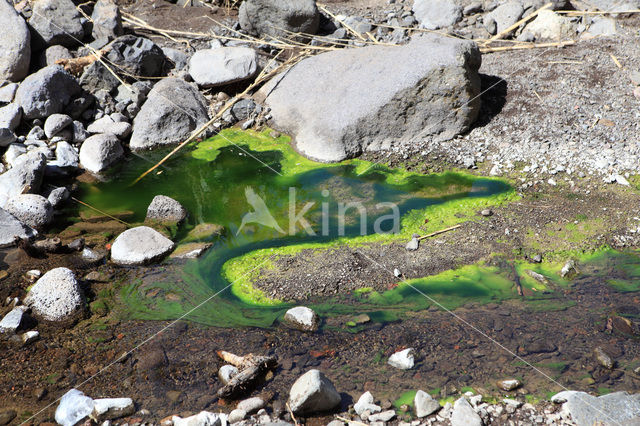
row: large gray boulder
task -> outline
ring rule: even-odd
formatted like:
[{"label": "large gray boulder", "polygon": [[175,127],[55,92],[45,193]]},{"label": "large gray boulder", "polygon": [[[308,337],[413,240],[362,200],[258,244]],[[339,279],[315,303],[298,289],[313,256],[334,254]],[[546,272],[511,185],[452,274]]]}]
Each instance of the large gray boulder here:
[{"label": "large gray boulder", "polygon": [[35,284],[27,295],[24,301],[25,305],[30,306],[33,314],[37,317],[47,321],[62,321],[70,319],[83,309],[85,305],[85,301],[83,293],[73,272],[67,268],[63,267],[59,267],[51,270],[44,274]]},{"label": "large gray boulder", "polygon": [[16,11],[11,3],[6,0],[0,0],[0,28],[2,28],[0,35],[0,80],[20,81],[27,75],[29,68],[31,52],[30,33],[24,20]]},{"label": "large gray boulder", "polygon": [[414,0],[413,8],[414,16],[424,29],[434,30],[451,26],[458,22],[462,19],[462,7],[458,5],[452,0]]},{"label": "large gray boulder", "polygon": [[197,128],[206,123],[209,119],[206,99],[195,87],[184,81],[176,78],[166,78],[157,83],[149,93],[147,99],[135,119],[133,125],[133,130],[130,141],[130,148],[136,150],[145,149],[182,142]]},{"label": "large gray boulder", "polygon": [[246,47],[223,47],[214,49],[205,49],[196,51],[189,61],[189,73],[193,79],[199,86],[207,88],[221,86],[245,80],[254,76],[257,71],[257,55],[254,49]]},{"label": "large gray boulder", "polygon": [[17,195],[27,192],[38,192],[42,183],[46,162],[46,157],[40,151],[32,151],[17,158],[10,170],[0,175],[0,207],[4,207],[9,199]]},{"label": "large gray boulder", "polygon": [[80,44],[84,36],[84,24],[86,20],[76,8],[74,3],[70,0],[39,0],[31,3],[32,11],[33,12],[29,22],[34,31],[34,44],[37,49],[56,44],[68,47],[74,47]]},{"label": "large gray boulder", "polygon": [[22,239],[30,239],[36,236],[37,232],[31,228],[23,224],[16,218],[4,209],[0,208],[0,248],[9,247],[14,245],[16,236]]},{"label": "large gray boulder", "polygon": [[83,143],[80,149],[79,156],[80,166],[91,173],[101,173],[123,157],[124,151],[117,137],[112,134],[97,134],[86,139]]},{"label": "large gray boulder", "polygon": [[288,402],[290,408],[294,413],[301,414],[305,414],[323,412],[331,410],[339,406],[341,401],[341,397],[331,382],[323,373],[318,370],[312,369],[297,379],[290,391],[290,396]]},{"label": "large gray boulder", "polygon": [[482,61],[476,43],[431,34],[416,37],[406,46],[377,46],[328,52],[302,61],[269,83],[260,93],[271,110],[275,127],[292,135],[298,150],[304,155],[315,160],[331,162],[354,157],[365,151],[388,149],[396,143],[421,143],[427,138],[447,140],[467,130],[476,118],[480,108],[480,79],[477,71]]},{"label": "large gray boulder", "polygon": [[45,118],[53,114],[62,112],[65,106],[69,104],[73,97],[80,93],[81,89],[76,79],[59,65],[54,65],[43,68],[37,72],[27,77],[20,85],[16,93],[14,102],[22,107],[23,112],[23,116],[27,119]]},{"label": "large gray boulder", "polygon": [[574,423],[578,426],[590,426],[595,424],[607,426],[628,425],[637,424],[640,419],[640,394],[629,394],[626,392],[617,392],[597,397],[588,394],[584,392],[570,391],[563,391],[553,397],[552,401],[560,403],[563,402],[562,411],[570,415]]},{"label": "large gray boulder", "polygon": [[260,37],[269,36],[280,38],[296,38],[291,33],[315,34],[318,29],[320,17],[315,0],[244,0],[239,9],[239,21],[243,30]]},{"label": "large gray boulder", "polygon": [[7,211],[26,225],[38,229],[42,228],[49,224],[53,219],[53,209],[47,198],[37,194],[21,194],[9,199],[5,207]]},{"label": "large gray boulder", "polygon": [[147,226],[139,226],[125,231],[118,236],[112,245],[111,252],[111,258],[114,263],[121,265],[141,265],[151,263],[160,260],[173,250],[175,245],[172,241],[157,231]]}]

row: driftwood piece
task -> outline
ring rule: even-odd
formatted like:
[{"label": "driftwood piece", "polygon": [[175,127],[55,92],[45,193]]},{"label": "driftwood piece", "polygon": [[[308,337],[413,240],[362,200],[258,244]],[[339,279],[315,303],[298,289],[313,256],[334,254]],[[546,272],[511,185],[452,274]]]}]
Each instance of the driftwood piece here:
[{"label": "driftwood piece", "polygon": [[243,357],[224,351],[217,351],[218,356],[226,362],[239,368],[240,370],[227,384],[218,390],[217,394],[219,398],[228,399],[233,399],[249,392],[262,380],[267,372],[276,368],[278,364],[275,356],[262,356],[250,354]]}]

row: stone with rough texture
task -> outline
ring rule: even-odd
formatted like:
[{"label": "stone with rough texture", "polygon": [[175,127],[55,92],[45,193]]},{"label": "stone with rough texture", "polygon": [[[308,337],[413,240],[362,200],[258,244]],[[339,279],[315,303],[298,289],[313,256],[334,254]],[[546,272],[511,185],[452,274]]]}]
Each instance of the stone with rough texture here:
[{"label": "stone with rough texture", "polygon": [[106,47],[108,51],[106,58],[118,67],[122,68],[129,74],[137,78],[144,77],[156,77],[161,76],[165,60],[166,59],[161,49],[149,39],[132,35],[124,35],[114,40],[111,44]]},{"label": "stone with rough texture", "polygon": [[221,86],[245,80],[254,76],[257,71],[257,55],[254,49],[246,47],[220,47],[222,48],[200,50],[196,51],[189,61],[189,73],[195,82],[201,87],[208,88]]},{"label": "stone with rough texture", "polygon": [[65,114],[53,114],[47,118],[44,124],[44,131],[47,138],[51,138],[56,135],[61,131],[71,125],[73,121],[71,117]]},{"label": "stone with rough texture", "polygon": [[559,403],[564,402],[562,409],[563,412],[569,414],[577,426],[591,426],[595,424],[607,426],[630,425],[640,417],[640,394],[629,394],[626,392],[617,392],[597,397],[588,394],[584,392],[570,391],[563,391],[553,397],[552,401]]},{"label": "stone with rough texture", "polygon": [[388,360],[388,364],[394,367],[399,369],[406,370],[413,368],[414,364],[414,352],[413,348],[409,348],[396,352],[390,356]]},{"label": "stone with rough texture", "polygon": [[56,158],[55,162],[51,162],[48,164],[63,168],[77,168],[79,164],[79,157],[78,153],[74,147],[69,143],[65,141],[58,141],[55,152]]},{"label": "stone with rough texture", "polygon": [[94,408],[91,416],[97,421],[101,421],[125,417],[134,414],[135,408],[132,398],[103,398],[94,400]]},{"label": "stone with rough texture", "polygon": [[49,321],[59,321],[66,320],[80,311],[85,308],[85,301],[83,293],[73,272],[69,268],[61,267],[50,270],[38,279],[27,295],[24,301],[25,305],[30,306],[34,315],[39,318]]},{"label": "stone with rough texture", "polygon": [[28,308],[24,305],[20,305],[15,307],[0,320],[0,333],[15,333],[21,325],[22,323],[25,312]]},{"label": "stone with rough texture", "polygon": [[531,23],[527,25],[523,31],[531,33],[538,40],[543,40],[547,39],[554,40],[560,40],[569,39],[575,36],[576,30],[574,25],[569,19],[549,10],[542,10],[538,15]]},{"label": "stone with rough texture", "polygon": [[53,209],[48,200],[43,196],[36,194],[20,194],[9,199],[5,207],[6,211],[11,214],[26,225],[37,229],[42,228],[49,224],[53,219]]},{"label": "stone with rough texture", "polygon": [[33,151],[21,156],[15,161],[12,168],[6,172],[0,175],[0,207],[4,207],[9,198],[27,192],[38,192],[40,188],[42,181],[46,164],[46,158],[40,151]]},{"label": "stone with rough texture", "polygon": [[315,34],[319,27],[320,17],[315,0],[246,0],[240,5],[238,18],[242,29],[253,35],[262,36],[272,36],[280,38],[286,38],[291,37],[291,33]]},{"label": "stone with rough texture", "polygon": [[161,259],[174,249],[174,243],[163,235],[151,228],[146,226],[139,226],[125,231],[118,236],[112,245],[111,252],[111,260],[117,264],[124,265],[139,265],[151,263]]},{"label": "stone with rough texture", "polygon": [[182,222],[187,216],[187,211],[179,202],[169,197],[162,195],[156,195],[153,199],[147,209],[146,220],[165,222]]},{"label": "stone with rough texture", "polygon": [[458,22],[462,19],[462,8],[454,2],[450,0],[414,0],[413,7],[414,16],[423,28],[430,30],[434,30],[451,26]]},{"label": "stone with rough texture", "polygon": [[105,90],[109,93],[120,85],[120,81],[99,61],[95,61],[91,65],[87,66],[79,80],[81,87],[91,93],[94,93],[100,90]]},{"label": "stone with rough texture", "polygon": [[5,106],[0,108],[0,128],[5,128],[10,130],[14,132],[19,125],[22,117],[22,108],[18,104],[14,103],[10,103]]},{"label": "stone with rough texture", "polygon": [[481,61],[477,46],[471,42],[433,35],[417,36],[406,46],[374,46],[328,52],[304,60],[266,85],[259,93],[270,108],[276,127],[294,136],[297,150],[307,157],[326,162],[339,161],[359,155],[364,151],[375,151],[392,148],[396,144],[424,143],[425,138],[447,140],[468,129],[478,115],[480,104],[480,78],[477,72]]},{"label": "stone with rough texture", "polygon": [[28,21],[34,31],[34,46],[41,48],[47,45],[53,45],[58,44],[67,47],[74,47],[80,44],[84,36],[84,29],[83,24],[85,20],[79,11],[71,0],[39,0],[32,3],[33,15]]},{"label": "stone with rough texture", "polygon": [[124,151],[117,137],[111,134],[97,134],[86,139],[80,149],[79,158],[81,167],[92,173],[99,173],[105,170],[124,156]]},{"label": "stone with rough texture", "polygon": [[123,34],[122,21],[120,10],[113,0],[98,0],[95,5],[91,18],[93,24],[92,35],[95,40],[104,39],[111,40]]},{"label": "stone with rough texture", "polygon": [[465,397],[462,397],[455,401],[453,407],[453,411],[451,417],[451,426],[482,426],[483,422],[479,415],[475,412]]},{"label": "stone with rough texture", "polygon": [[19,237],[21,239],[30,239],[36,236],[37,232],[30,227],[25,225],[4,209],[0,208],[0,248],[13,246],[15,242],[15,237]]},{"label": "stone with rough texture", "polygon": [[0,80],[20,81],[28,74],[31,54],[30,33],[28,28],[23,18],[15,10],[11,2],[4,0],[0,0],[0,26],[3,30],[0,36]]},{"label": "stone with rough texture", "polygon": [[148,149],[158,146],[180,143],[190,136],[193,131],[207,122],[209,118],[206,99],[195,87],[184,81],[176,78],[166,78],[157,83],[149,93],[146,101],[134,121],[130,144],[131,149]]},{"label": "stone with rough texture", "polygon": [[328,411],[338,407],[341,401],[341,397],[331,382],[323,373],[318,370],[312,369],[307,372],[297,379],[290,391],[290,396],[288,401],[290,409],[297,414],[307,414]]},{"label": "stone with rough texture", "polygon": [[421,390],[418,390],[414,398],[414,408],[416,417],[421,418],[425,417],[434,413],[438,411],[441,407],[438,401],[434,399],[427,393]]},{"label": "stone with rough texture", "polygon": [[20,85],[16,93],[14,102],[21,106],[23,111],[24,117],[28,119],[45,118],[53,114],[62,112],[64,108],[81,89],[74,77],[60,66],[56,65],[46,67],[27,77]]},{"label": "stone with rough texture", "polygon": [[315,331],[318,329],[320,321],[318,315],[310,308],[302,306],[298,306],[290,309],[285,313],[283,320],[285,323],[294,328],[304,331]]}]

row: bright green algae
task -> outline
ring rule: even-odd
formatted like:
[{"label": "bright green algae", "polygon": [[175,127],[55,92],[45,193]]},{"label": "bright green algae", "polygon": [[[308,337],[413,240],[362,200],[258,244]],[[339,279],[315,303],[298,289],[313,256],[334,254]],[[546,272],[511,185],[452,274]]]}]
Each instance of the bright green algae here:
[{"label": "bright green algae", "polygon": [[[140,158],[131,160],[115,171],[117,178],[109,182],[85,186],[83,200],[100,209],[113,213],[125,210],[134,211],[136,221],[142,221],[149,203],[156,194],[163,194],[178,199],[191,214],[188,223],[177,235],[182,238],[198,224],[213,223],[223,225],[227,230],[226,236],[208,238],[216,244],[201,260],[187,262],[177,278],[144,279],[125,286],[120,294],[130,316],[143,319],[174,319],[215,295],[211,301],[189,314],[189,320],[217,326],[270,326],[291,305],[270,299],[251,285],[261,268],[273,266],[273,259],[309,248],[325,248],[342,244],[353,245],[404,240],[414,232],[423,234],[474,218],[478,209],[515,199],[515,193],[502,180],[481,178],[459,173],[423,175],[356,160],[333,164],[316,163],[295,154],[286,137],[271,138],[267,132],[262,133],[228,130],[216,137],[201,143],[191,152],[172,159],[163,167],[134,186],[128,186],[136,177],[161,157],[163,153],[142,154]],[[407,310],[420,310],[432,305],[431,297],[449,309],[471,301],[484,303],[518,297],[511,272],[490,265],[471,265],[431,277],[411,280],[385,292],[361,291],[310,305],[324,316],[368,313],[373,321],[392,321]],[[289,187],[296,188],[296,212],[309,201],[316,204],[305,217],[315,225],[316,237],[300,233],[289,237],[262,225],[250,224],[237,233],[243,215],[252,210],[244,196],[247,187],[263,199],[282,228],[287,230]],[[331,207],[341,200],[362,202],[369,214],[365,235],[361,237],[359,216],[354,209],[347,217],[344,236],[337,235],[337,215]],[[375,208],[379,202],[394,202],[402,215],[399,234],[372,234],[374,220],[390,212]],[[525,277],[520,283],[531,292],[537,292],[535,300],[545,301],[547,286]],[[322,202],[330,206],[328,235],[322,235],[318,227]],[[542,271],[539,266],[528,266],[550,277],[555,271]],[[519,264],[514,267],[521,277],[524,266]],[[426,215],[431,221],[424,225]]]}]

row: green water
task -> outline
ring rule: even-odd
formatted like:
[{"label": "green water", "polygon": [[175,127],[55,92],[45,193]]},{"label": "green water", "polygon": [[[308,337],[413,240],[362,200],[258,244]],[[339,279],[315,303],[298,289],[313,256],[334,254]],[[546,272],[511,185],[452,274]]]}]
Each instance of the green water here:
[{"label": "green water", "polygon": [[[264,134],[229,131],[172,160],[157,172],[130,187],[132,181],[161,157],[162,153],[145,154],[120,165],[107,182],[83,186],[83,201],[108,212],[133,211],[135,222],[143,222],[147,206],[155,195],[162,194],[178,199],[190,213],[188,223],[173,236],[180,242],[197,224],[212,223],[224,226],[227,232],[221,237],[202,237],[216,244],[203,258],[188,262],[176,273],[147,278],[125,285],[120,295],[129,316],[142,319],[175,319],[215,294],[211,301],[189,314],[189,320],[217,326],[271,326],[291,304],[269,299],[251,286],[259,268],[270,266],[273,258],[305,248],[320,248],[340,244],[357,244],[405,239],[414,232],[425,233],[474,217],[478,208],[512,199],[514,191],[501,180],[479,178],[457,173],[421,175],[355,160],[329,165],[311,162],[293,153],[286,138],[274,139]],[[434,304],[432,298],[447,308],[454,308],[470,301],[486,303],[517,297],[513,274],[510,269],[486,265],[472,265],[430,277],[413,280],[382,293],[365,290],[310,304],[322,317],[367,313],[373,321],[392,321],[406,311],[424,309]],[[254,210],[247,200],[256,198],[263,201],[278,225],[247,223],[240,229],[244,215]],[[551,277],[551,271],[537,270],[551,278],[548,286],[523,277],[520,283],[535,296],[528,299],[545,301],[552,286],[564,284]],[[313,203],[304,216],[310,225],[311,233],[299,226],[290,229],[289,210],[299,213],[309,203]],[[355,208],[347,210],[341,223],[338,213],[338,202],[357,202],[367,214]],[[379,203],[394,203],[401,217],[397,222],[390,218],[391,208]],[[373,234],[376,221],[383,232],[392,232],[387,235]],[[430,224],[423,224],[426,216],[432,218]],[[290,202],[294,190],[295,202]]]}]

